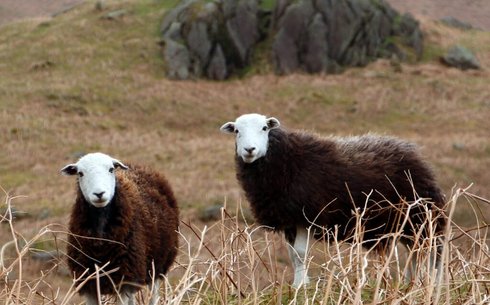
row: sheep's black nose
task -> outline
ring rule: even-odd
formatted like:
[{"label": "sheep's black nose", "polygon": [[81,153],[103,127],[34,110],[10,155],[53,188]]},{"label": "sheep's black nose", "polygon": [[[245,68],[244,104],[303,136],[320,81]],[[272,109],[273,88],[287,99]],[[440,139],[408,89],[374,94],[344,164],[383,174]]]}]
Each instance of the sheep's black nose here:
[{"label": "sheep's black nose", "polygon": [[245,148],[246,151],[251,154],[256,148],[254,147],[248,147],[250,148]]},{"label": "sheep's black nose", "polygon": [[94,192],[93,194],[99,198],[100,199],[101,199],[105,192],[103,191],[104,192],[96,193]]}]

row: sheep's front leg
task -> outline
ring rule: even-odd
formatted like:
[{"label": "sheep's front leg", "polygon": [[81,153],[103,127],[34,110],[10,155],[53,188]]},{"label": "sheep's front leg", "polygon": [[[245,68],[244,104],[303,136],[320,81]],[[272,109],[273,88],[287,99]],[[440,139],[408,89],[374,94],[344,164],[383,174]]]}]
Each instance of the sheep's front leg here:
[{"label": "sheep's front leg", "polygon": [[308,255],[309,233],[307,229],[300,227],[295,228],[297,229],[286,230],[285,235],[289,245],[288,249],[289,255],[292,261],[294,270],[294,276],[293,287],[298,288],[309,283],[309,278],[307,274],[307,264],[306,264]]}]

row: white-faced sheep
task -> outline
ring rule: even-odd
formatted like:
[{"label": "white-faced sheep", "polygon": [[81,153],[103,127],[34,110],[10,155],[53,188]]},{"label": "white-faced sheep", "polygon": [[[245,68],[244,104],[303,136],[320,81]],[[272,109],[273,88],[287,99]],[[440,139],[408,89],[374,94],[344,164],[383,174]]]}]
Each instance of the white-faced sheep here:
[{"label": "white-faced sheep", "polygon": [[100,153],[92,153],[84,156],[76,163],[65,166],[61,171],[64,175],[78,175],[77,196],[72,211],[69,226],[70,231],[67,248],[68,264],[79,284],[96,272],[96,267],[106,266],[103,270],[109,274],[100,273],[101,277],[89,279],[80,290],[80,294],[84,296],[88,305],[98,304],[97,291],[103,294],[118,294],[118,304],[135,304],[134,295],[143,284],[150,285],[154,282],[151,304],[157,304],[159,293],[160,276],[165,275],[175,258],[177,251],[178,238],[177,234],[179,213],[175,198],[167,180],[161,175],[149,168],[136,165],[126,165],[110,156]]},{"label": "white-faced sheep", "polygon": [[[288,131],[282,128],[276,118],[255,114],[247,114],[221,126],[221,132],[236,134],[236,162],[237,178],[244,190],[255,217],[260,224],[285,233],[295,270],[293,286],[298,287],[309,281],[304,260],[311,234],[318,238],[327,238],[332,235],[341,240],[352,240],[356,222],[353,216],[354,210],[364,215],[362,222],[364,233],[360,238],[366,248],[383,249],[390,241],[386,234],[402,232],[401,242],[408,246],[414,245],[416,233],[422,231],[419,241],[429,234],[424,229],[430,219],[435,219],[432,224],[437,234],[441,233],[445,225],[442,208],[445,203],[432,171],[422,159],[415,145],[398,139],[370,134],[356,137],[336,137],[324,138],[305,132]],[[324,233],[318,234],[306,229],[311,226],[324,228]],[[400,220],[408,213],[408,220],[403,228]],[[443,250],[439,241],[436,252]],[[439,268],[439,262],[433,261]]]}]

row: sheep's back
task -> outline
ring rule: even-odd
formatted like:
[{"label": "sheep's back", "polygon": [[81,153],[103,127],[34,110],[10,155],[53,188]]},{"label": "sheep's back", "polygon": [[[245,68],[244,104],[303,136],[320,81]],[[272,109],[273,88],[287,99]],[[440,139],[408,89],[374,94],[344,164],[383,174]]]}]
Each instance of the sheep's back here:
[{"label": "sheep's back", "polygon": [[[445,220],[441,213],[444,206],[444,197],[436,181],[435,176],[431,168],[421,155],[419,149],[415,144],[396,138],[369,134],[364,136],[341,138],[334,139],[339,148],[339,153],[343,158],[350,181],[345,184],[349,186],[353,200],[358,207],[367,206],[366,216],[366,229],[371,231],[365,234],[370,238],[375,238],[382,234],[390,232],[398,227],[400,219],[406,212],[407,202],[412,203],[419,199],[419,203],[410,209],[411,225],[406,227],[405,232],[409,235],[413,235],[413,230],[418,230],[427,219],[428,211],[432,211],[434,217],[438,217],[436,221],[438,231],[442,230],[445,226]],[[420,201],[421,197],[427,200]],[[399,211],[404,211],[400,215]]]},{"label": "sheep's back", "polygon": [[395,191],[401,197],[410,200],[415,200],[414,194],[414,190],[417,191],[419,197],[434,199],[439,205],[443,203],[439,195],[440,191],[437,185],[434,173],[428,163],[426,163],[421,155],[418,147],[414,144],[397,138],[369,134],[363,136],[340,138],[336,139],[338,150],[345,167],[348,172],[352,173],[352,180],[364,188],[376,190],[382,194],[389,194]]},{"label": "sheep's back", "polygon": [[[259,223],[281,230],[297,225],[307,226],[312,223],[330,228],[337,224],[340,228],[338,237],[343,238],[349,236],[353,222],[352,212],[356,207],[367,208],[367,218],[366,225],[373,236],[389,231],[398,216],[394,211],[393,204],[398,204],[404,199],[411,201],[415,200],[414,193],[421,197],[432,199],[439,208],[443,206],[443,198],[431,169],[422,159],[415,145],[395,138],[367,135],[358,137],[336,138],[324,138],[304,132],[288,132],[284,130],[272,130],[270,134],[268,154],[264,157],[251,164],[245,164],[237,157],[237,177],[245,192]],[[421,207],[414,213],[425,213],[425,208]],[[422,216],[415,221],[424,221]]]}]

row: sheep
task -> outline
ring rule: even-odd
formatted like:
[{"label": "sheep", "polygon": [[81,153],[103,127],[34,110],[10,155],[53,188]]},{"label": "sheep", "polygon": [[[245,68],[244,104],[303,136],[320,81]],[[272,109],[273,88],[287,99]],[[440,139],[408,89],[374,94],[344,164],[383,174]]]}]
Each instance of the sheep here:
[{"label": "sheep", "polygon": [[[222,133],[236,134],[236,150],[235,159],[237,180],[243,189],[258,223],[285,235],[294,269],[293,287],[298,287],[309,282],[305,260],[309,241],[315,238],[327,240],[334,235],[339,240],[353,241],[356,220],[352,218],[355,212],[364,215],[362,223],[365,230],[361,239],[364,247],[381,251],[390,243],[388,233],[403,232],[401,242],[407,246],[413,246],[416,233],[432,218],[435,231],[440,237],[446,225],[443,208],[444,197],[429,166],[423,161],[417,148],[414,144],[391,137],[369,134],[351,137],[322,137],[303,131],[289,131],[281,127],[278,119],[258,114],[246,114],[221,126]],[[440,272],[440,256],[442,249],[441,236],[437,243],[437,257],[433,258],[432,263]],[[411,202],[407,225],[400,229],[400,220],[406,213]],[[429,234],[427,230],[422,233],[422,239]],[[318,227],[323,228],[323,233],[318,232]]]},{"label": "sheep", "polygon": [[[150,168],[131,164],[125,165],[120,161],[102,153],[90,153],[80,158],[77,163],[67,165],[60,170],[63,175],[77,175],[77,196],[70,216],[68,243],[67,247],[68,265],[76,280],[77,285],[85,282],[79,292],[85,299],[87,305],[99,304],[98,293],[117,295],[118,304],[135,304],[134,295],[142,285],[153,285],[150,305],[157,304],[161,277],[166,274],[175,259],[177,253],[179,212],[174,194],[166,178]],[[88,279],[95,271],[106,265],[99,278]]]}]

